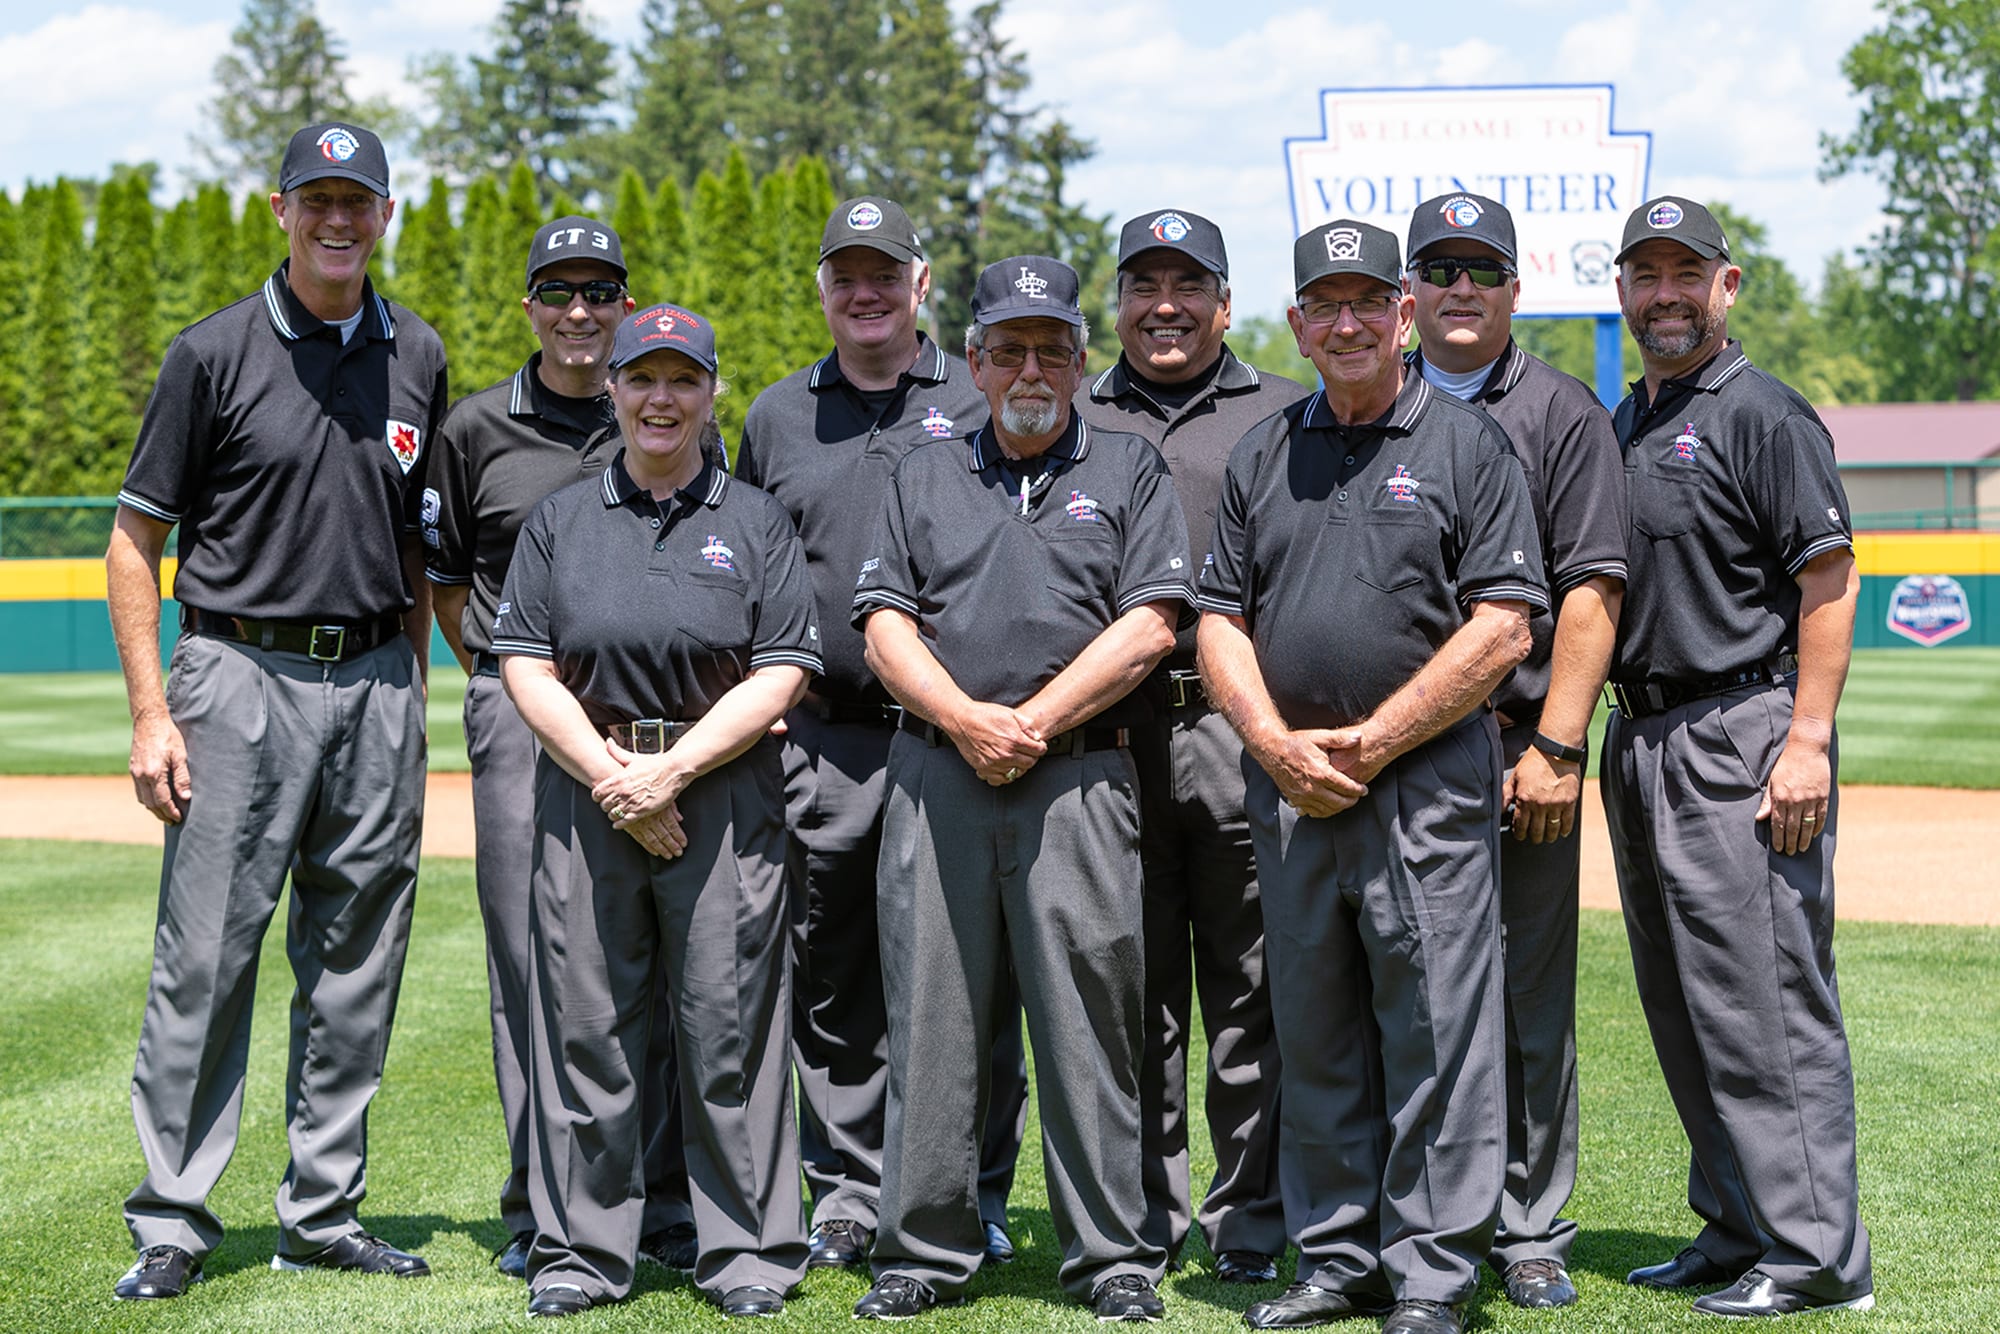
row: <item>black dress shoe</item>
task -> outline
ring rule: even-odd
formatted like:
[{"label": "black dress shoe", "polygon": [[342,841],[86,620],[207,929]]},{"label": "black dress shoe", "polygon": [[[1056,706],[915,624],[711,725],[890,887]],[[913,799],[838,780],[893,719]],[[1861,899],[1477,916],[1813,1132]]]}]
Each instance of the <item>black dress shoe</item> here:
[{"label": "black dress shoe", "polygon": [[1139,1275],[1127,1274],[1114,1277],[1099,1285],[1092,1297],[1093,1310],[1099,1322],[1156,1322],[1165,1316],[1165,1308],[1152,1283]]},{"label": "black dress shoe", "polygon": [[847,1268],[866,1263],[873,1238],[872,1230],[853,1220],[833,1219],[814,1227],[809,1237],[808,1268]]},{"label": "black dress shoe", "polygon": [[114,1296],[120,1300],[153,1300],[178,1298],[190,1284],[202,1281],[201,1262],[190,1253],[173,1245],[157,1245],[141,1250],[134,1265],[114,1284]]},{"label": "black dress shoe", "polygon": [[1503,1277],[1504,1288],[1509,1299],[1515,1306],[1531,1309],[1563,1307],[1577,1302],[1577,1293],[1572,1281],[1563,1266],[1553,1259],[1536,1258],[1514,1262],[1508,1266]]},{"label": "black dress shoe", "polygon": [[526,1313],[529,1318],[559,1318],[579,1314],[590,1309],[594,1302],[581,1288],[570,1284],[555,1283],[531,1293]]},{"label": "black dress shoe", "polygon": [[495,1259],[497,1271],[504,1277],[525,1279],[527,1260],[535,1235],[532,1230],[525,1230],[515,1234]]},{"label": "black dress shoe", "polygon": [[1735,1276],[1733,1272],[1714,1261],[1696,1247],[1691,1245],[1682,1248],[1671,1261],[1631,1270],[1625,1279],[1629,1285],[1674,1290],[1728,1284]]},{"label": "black dress shoe", "polygon": [[1213,1271],[1215,1278],[1223,1282],[1238,1284],[1258,1284],[1274,1281],[1278,1275],[1274,1257],[1248,1250],[1226,1250],[1217,1256]]},{"label": "black dress shoe", "polygon": [[307,1257],[273,1256],[272,1269],[283,1271],[301,1271],[311,1269],[326,1269],[373,1274],[387,1274],[401,1278],[429,1276],[430,1270],[427,1262],[417,1255],[398,1250],[379,1238],[365,1232],[357,1231],[341,1237],[319,1252]]},{"label": "black dress shoe", "polygon": [[1382,1334],[1462,1334],[1463,1322],[1458,1308],[1451,1304],[1419,1299],[1398,1301],[1382,1327]]},{"label": "black dress shoe", "polygon": [[1003,1266],[1012,1261],[1016,1255],[1014,1245],[1004,1226],[987,1221],[983,1225],[985,1241],[983,1253],[985,1263]]},{"label": "black dress shoe", "polygon": [[1703,1314],[1733,1318],[1777,1317],[1807,1311],[1849,1309],[1866,1312],[1874,1307],[1872,1292],[1845,1299],[1820,1298],[1784,1289],[1768,1276],[1753,1268],[1725,1290],[1697,1298],[1692,1309]]},{"label": "black dress shoe", "polygon": [[724,1294],[718,1304],[723,1314],[729,1317],[775,1317],[784,1311],[784,1298],[782,1294],[766,1286],[749,1285],[732,1289]]},{"label": "black dress shoe", "polygon": [[1380,1298],[1357,1296],[1298,1281],[1290,1285],[1281,1296],[1253,1304],[1244,1314],[1245,1323],[1252,1329],[1283,1329],[1311,1327],[1354,1316],[1374,1316],[1386,1313],[1391,1304]]},{"label": "black dress shoe", "polygon": [[853,1318],[896,1321],[912,1318],[940,1304],[937,1296],[929,1287],[907,1276],[891,1274],[879,1278],[853,1309]]},{"label": "black dress shoe", "polygon": [[640,1259],[677,1271],[687,1272],[694,1269],[698,1255],[698,1239],[694,1224],[687,1222],[678,1222],[643,1237],[639,1244],[638,1255]]}]

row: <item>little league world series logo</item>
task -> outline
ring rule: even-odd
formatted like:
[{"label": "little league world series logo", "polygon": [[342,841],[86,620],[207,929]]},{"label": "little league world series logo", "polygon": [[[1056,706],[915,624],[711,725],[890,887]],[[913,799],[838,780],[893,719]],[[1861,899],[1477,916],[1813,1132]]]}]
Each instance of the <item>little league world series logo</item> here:
[{"label": "little league world series logo", "polygon": [[316,142],[323,156],[330,162],[343,163],[353,158],[359,150],[360,143],[352,133],[342,127],[333,127],[323,132]]},{"label": "little league world series logo", "polygon": [[1971,629],[1970,602],[1965,589],[1952,577],[1941,575],[1913,575],[1900,579],[1889,596],[1886,624],[1890,631],[1922,646],[1935,646]]}]

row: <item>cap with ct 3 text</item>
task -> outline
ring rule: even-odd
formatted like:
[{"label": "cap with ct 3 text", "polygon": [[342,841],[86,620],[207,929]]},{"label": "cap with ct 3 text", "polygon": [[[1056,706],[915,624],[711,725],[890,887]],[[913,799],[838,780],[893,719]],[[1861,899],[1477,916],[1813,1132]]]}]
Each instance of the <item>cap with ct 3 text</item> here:
[{"label": "cap with ct 3 text", "polygon": [[570,215],[550,221],[538,230],[531,245],[526,264],[526,281],[532,286],[537,272],[551,265],[572,260],[588,260],[602,263],[616,270],[621,281],[629,275],[623,261],[621,240],[615,230],[608,225],[588,217]]}]

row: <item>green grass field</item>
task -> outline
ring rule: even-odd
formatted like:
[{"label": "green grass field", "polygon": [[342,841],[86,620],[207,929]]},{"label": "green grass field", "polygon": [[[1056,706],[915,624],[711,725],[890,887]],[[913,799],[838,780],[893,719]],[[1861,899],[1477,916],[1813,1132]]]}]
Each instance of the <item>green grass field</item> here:
[{"label": "green grass field", "polygon": [[[158,853],[118,846],[0,840],[0,1329],[50,1332],[115,1330],[460,1331],[519,1327],[526,1290],[494,1272],[488,1256],[505,1241],[494,1198],[506,1164],[490,1073],[484,973],[470,862],[426,863],[397,1030],[371,1125],[369,1226],[430,1258],[436,1276],[424,1282],[271,1273],[272,1196],[284,1163],[280,1086],[289,977],[279,928],[266,940],[240,1149],[214,1200],[231,1231],[208,1265],[209,1280],[175,1303],[118,1305],[109,1288],[131,1259],[119,1203],[141,1173],[127,1092],[150,955]],[[1787,1323],[1898,1334],[2000,1329],[2000,1296],[1992,1250],[2000,1073],[1991,1045],[2000,1025],[2000,930],[1844,924],[1840,938],[1842,982],[1858,1075],[1863,1208],[1874,1235],[1878,1310]],[[1582,1228],[1572,1265],[1583,1303],[1566,1313],[1524,1313],[1509,1307],[1489,1276],[1472,1313],[1473,1330],[1563,1333],[1713,1331],[1681,1298],[1624,1287],[1627,1268],[1669,1256],[1692,1231],[1683,1199],[1686,1153],[1649,1048],[1618,918],[1596,911],[1584,914],[1578,1035],[1583,1084],[1582,1175],[1570,1212]],[[1021,1259],[976,1282],[974,1303],[911,1325],[943,1334],[1097,1328],[1086,1310],[1060,1298],[1039,1154],[1024,1154],[1013,1214]],[[631,1302],[583,1317],[582,1330],[700,1330],[725,1323],[680,1279],[649,1271]],[[1188,1267],[1166,1283],[1170,1330],[1241,1330],[1240,1311],[1261,1294],[1214,1283],[1197,1242]],[[843,1331],[865,1281],[854,1274],[814,1272],[776,1328]]]},{"label": "green grass field", "polygon": [[[1857,651],[1840,712],[1841,778],[1850,783],[1976,788],[2000,788],[2000,662],[2000,648],[1964,648],[1928,652],[1882,649]],[[0,675],[0,774],[124,774],[131,737],[121,681],[115,674]],[[431,769],[442,772],[466,770],[460,709],[464,678],[454,665],[433,666],[429,709]],[[1593,726],[1593,768],[1601,748],[1602,707]]]}]

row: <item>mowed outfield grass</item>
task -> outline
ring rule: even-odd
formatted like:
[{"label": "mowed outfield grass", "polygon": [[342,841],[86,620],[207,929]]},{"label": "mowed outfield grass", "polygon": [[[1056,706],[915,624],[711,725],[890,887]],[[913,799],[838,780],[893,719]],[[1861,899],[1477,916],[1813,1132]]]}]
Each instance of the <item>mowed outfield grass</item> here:
[{"label": "mowed outfield grass", "polygon": [[[281,1104],[289,975],[279,927],[265,941],[240,1147],[213,1201],[230,1229],[200,1285],[175,1303],[116,1304],[109,1290],[132,1256],[119,1205],[142,1172],[127,1095],[150,954],[158,853],[111,845],[0,840],[0,1330],[460,1331],[519,1328],[526,1290],[494,1272],[489,1256],[506,1240],[494,1199],[506,1165],[490,1072],[484,971],[470,862],[442,860],[425,864],[402,999],[384,1084],[371,1118],[368,1226],[430,1258],[435,1277],[423,1282],[272,1273],[272,1195],[285,1163]],[[2000,1293],[1990,1258],[2000,1075],[1990,1044],[2000,1025],[2000,930],[1843,924],[1839,943],[1843,991],[1858,1073],[1863,1208],[1874,1235],[1878,1310],[1813,1319],[1800,1326],[1898,1334],[2000,1328]],[[1620,921],[1608,912],[1583,915],[1581,966],[1582,1173],[1570,1213],[1582,1227],[1572,1264],[1583,1302],[1566,1313],[1512,1309],[1487,1274],[1470,1323],[1478,1331],[1663,1334],[1717,1329],[1678,1297],[1624,1287],[1626,1269],[1670,1256],[1694,1228],[1683,1200],[1686,1154],[1645,1034]],[[1055,1288],[1056,1248],[1032,1122],[1012,1208],[1020,1259],[977,1280],[972,1303],[909,1326],[949,1334],[1098,1328]],[[689,1331],[725,1326],[682,1277],[646,1270],[633,1300],[583,1317],[579,1331]],[[1205,1250],[1192,1242],[1186,1268],[1165,1283],[1170,1330],[1239,1331],[1241,1310],[1279,1285],[1249,1291],[1213,1282]],[[865,1279],[821,1270],[809,1276],[776,1329],[844,1331]],[[1211,1168],[1205,1142],[1194,1147],[1198,1180]]]},{"label": "mowed outfield grass", "polygon": [[[1840,774],[1842,782],[1922,787],[2000,788],[2000,666],[2000,648],[1948,648],[1929,652],[1912,649],[1865,649],[1856,653],[1840,708]],[[0,774],[122,774],[133,739],[122,680],[114,673],[88,672],[52,675],[0,675]],[[465,770],[465,732],[458,713],[466,679],[455,665],[431,667],[430,767],[439,774]],[[1602,746],[1604,711],[1600,704],[1592,729],[1591,764],[1594,772]]]}]

